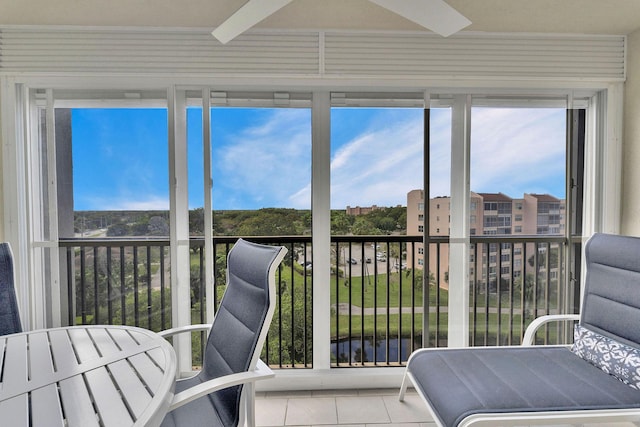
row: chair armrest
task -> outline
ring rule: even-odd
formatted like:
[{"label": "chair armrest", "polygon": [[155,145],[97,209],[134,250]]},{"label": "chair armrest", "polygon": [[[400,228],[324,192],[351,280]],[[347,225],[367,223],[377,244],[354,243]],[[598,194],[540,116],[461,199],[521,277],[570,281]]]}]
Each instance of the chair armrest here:
[{"label": "chair armrest", "polygon": [[181,392],[175,394],[168,410],[171,411],[192,401],[213,392],[233,386],[251,382],[255,382],[259,380],[273,378],[275,375],[269,367],[259,359],[255,370],[246,372],[242,372],[228,375],[207,381],[199,384]]},{"label": "chair armrest", "polygon": [[161,336],[167,338],[180,333],[208,330],[211,328],[211,324],[197,324],[195,325],[190,325],[179,327],[168,329],[157,333]]},{"label": "chair armrest", "polygon": [[525,332],[521,346],[529,346],[533,345],[533,344],[537,330],[546,323],[560,321],[577,321],[581,318],[579,314],[561,314],[557,315],[547,315],[541,316],[535,319],[530,323]]}]

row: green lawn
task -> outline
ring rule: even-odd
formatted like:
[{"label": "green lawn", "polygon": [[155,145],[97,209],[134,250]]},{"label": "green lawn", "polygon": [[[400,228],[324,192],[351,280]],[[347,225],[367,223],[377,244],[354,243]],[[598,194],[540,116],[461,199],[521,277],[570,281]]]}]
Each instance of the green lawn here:
[{"label": "green lawn", "polygon": [[[374,307],[374,298],[376,307],[398,307],[400,300],[402,307],[411,307],[414,300],[416,306],[422,306],[422,290],[421,286],[414,288],[411,275],[407,276],[404,272],[401,273],[380,274],[376,276],[352,277],[350,284],[346,278],[339,278],[337,287],[335,274],[331,280],[331,298],[332,304],[336,304],[336,291],[338,295],[338,303],[349,303],[362,308],[364,298],[364,307]],[[440,306],[448,304],[448,292],[440,288]],[[435,305],[437,289],[431,285],[430,290],[430,299],[431,305]]]}]

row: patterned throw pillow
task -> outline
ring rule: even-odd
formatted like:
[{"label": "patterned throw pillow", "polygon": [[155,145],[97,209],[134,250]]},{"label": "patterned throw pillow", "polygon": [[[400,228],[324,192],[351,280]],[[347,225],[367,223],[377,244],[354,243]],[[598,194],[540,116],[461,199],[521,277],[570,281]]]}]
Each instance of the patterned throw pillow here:
[{"label": "patterned throw pillow", "polygon": [[590,330],[576,323],[574,330],[574,343],[572,347],[573,352],[590,363],[635,389],[640,390],[640,349],[635,348],[621,343]]}]

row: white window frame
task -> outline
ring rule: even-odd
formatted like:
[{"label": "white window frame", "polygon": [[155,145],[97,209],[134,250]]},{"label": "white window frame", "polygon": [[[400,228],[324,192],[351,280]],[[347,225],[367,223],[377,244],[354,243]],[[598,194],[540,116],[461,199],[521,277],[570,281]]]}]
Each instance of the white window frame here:
[{"label": "white window frame", "polygon": [[[54,326],[41,317],[34,316],[38,309],[47,305],[37,278],[40,272],[37,243],[30,231],[35,227],[33,206],[25,195],[32,194],[29,185],[30,174],[29,157],[28,93],[30,88],[51,88],[88,89],[113,88],[137,90],[165,88],[170,95],[169,110],[175,100],[175,90],[190,79],[131,77],[111,77],[107,78],[45,75],[6,75],[0,75],[2,139],[3,199],[3,235],[12,245],[16,259],[16,281],[23,284],[17,290],[23,320],[26,328]],[[619,231],[621,142],[623,83],[591,84],[587,91],[593,93],[588,103],[588,124],[585,168],[584,239],[596,231],[615,232]],[[331,91],[311,83],[296,85],[314,91],[312,114],[313,131],[313,196],[314,222],[313,226],[314,264],[329,265],[328,256],[330,245],[329,186],[329,142]],[[314,291],[314,369],[310,372],[285,374],[283,381],[299,376],[307,386],[333,387],[348,384],[353,386],[378,380],[377,386],[393,385],[398,380],[384,368],[385,374],[373,374],[377,369],[367,370],[367,378],[355,382],[351,375],[342,375],[329,381],[322,373],[329,365],[328,325],[322,325],[323,313],[329,313],[328,291],[319,290],[319,285]],[[467,265],[469,229],[464,219],[468,218],[469,204],[464,182],[458,182],[452,190],[452,220],[453,227],[451,265]],[[465,111],[470,90],[464,87],[436,88],[438,93],[451,93],[457,110],[454,114],[454,138],[458,138],[455,163],[463,165],[468,161]],[[450,339],[450,345],[466,345],[468,334],[468,311],[462,310],[468,297],[467,267],[459,270],[463,291],[449,297],[450,307],[457,305],[458,313],[450,311],[450,324],[455,326],[456,332]],[[484,87],[482,93],[526,93],[539,94],[560,93],[564,90],[540,89],[540,82],[523,82],[520,88],[491,89],[487,82],[470,80],[464,83],[472,87]],[[388,86],[390,82],[373,78],[364,83],[336,79],[333,83],[337,87],[351,85],[351,90],[358,91],[360,87]],[[260,83],[262,90],[286,90],[285,83],[265,79]],[[322,269],[314,269],[314,282],[319,283],[328,279],[328,268],[323,277]],[[248,83],[240,76],[237,80],[226,79],[231,88]],[[178,138],[179,123],[174,117],[170,124],[174,138]],[[180,254],[172,254],[172,263],[179,263]],[[580,82],[565,82],[564,87],[578,86]],[[413,89],[421,84],[412,81],[405,84]],[[455,280],[456,268],[452,268],[451,282]],[[395,82],[398,91],[403,91],[402,83]],[[172,239],[179,240],[184,233],[177,233]],[[219,83],[209,82],[211,87],[220,87]],[[349,374],[351,369],[347,368],[340,371]],[[175,201],[177,207],[184,203]],[[180,179],[180,171],[175,178]]]}]

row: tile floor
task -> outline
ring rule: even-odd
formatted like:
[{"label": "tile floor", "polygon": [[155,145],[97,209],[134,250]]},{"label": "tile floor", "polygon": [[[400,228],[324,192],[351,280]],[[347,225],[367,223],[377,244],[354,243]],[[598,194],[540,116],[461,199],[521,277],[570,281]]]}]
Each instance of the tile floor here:
[{"label": "tile floor", "polygon": [[357,427],[384,426],[415,427],[436,427],[419,397],[412,389],[407,392],[404,403],[398,401],[398,389],[381,389],[377,390],[333,390],[289,392],[267,392],[257,393],[256,406],[256,427],[290,426]]},{"label": "tile floor", "polygon": [[[377,389],[375,390],[336,390],[281,392],[259,392],[256,396],[256,427],[272,427],[285,426],[308,427],[320,426],[325,427],[436,427],[420,398],[413,389],[408,389],[404,403],[398,401],[398,389]],[[598,423],[588,427],[633,427],[632,423]],[[553,427],[568,427],[563,424]]]}]

